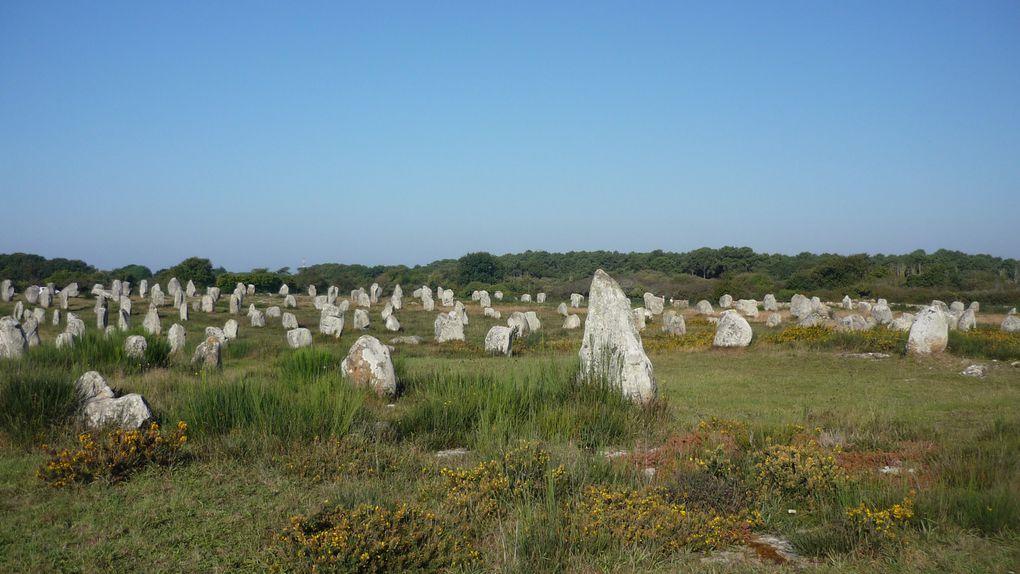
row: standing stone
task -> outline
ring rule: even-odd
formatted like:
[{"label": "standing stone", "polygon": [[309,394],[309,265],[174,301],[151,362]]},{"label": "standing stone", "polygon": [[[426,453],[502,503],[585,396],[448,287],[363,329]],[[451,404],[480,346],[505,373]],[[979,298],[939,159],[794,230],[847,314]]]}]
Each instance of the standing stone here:
[{"label": "standing stone", "polygon": [[357,330],[364,330],[368,328],[370,323],[368,312],[363,309],[355,309],[353,317],[353,327]]},{"label": "standing stone", "polygon": [[299,325],[295,315],[289,312],[283,312],[281,319],[281,324],[283,328],[289,330],[299,328]]},{"label": "standing stone", "polygon": [[171,296],[178,292],[182,291],[181,285],[179,281],[175,276],[168,281],[167,286],[167,291]]},{"label": "standing stone", "polygon": [[101,330],[105,330],[108,325],[108,311],[106,307],[101,307],[96,310],[96,321],[97,329]]},{"label": "standing stone", "polygon": [[358,289],[356,297],[356,305],[362,307],[370,307],[372,303],[370,298],[368,294],[362,289]]},{"label": "standing stone", "polygon": [[430,295],[423,293],[422,296],[422,306],[425,311],[433,311],[435,307],[434,301]]},{"label": "standing stone", "polygon": [[50,307],[52,303],[52,292],[47,288],[41,288],[39,294],[38,303],[42,308],[46,309]]},{"label": "standing stone", "polygon": [[309,285],[307,290],[308,294],[309,297],[313,299],[317,297],[317,290],[316,285],[312,284],[310,285]]},{"label": "standing stone", "polygon": [[478,302],[479,300],[480,307],[485,308],[491,307],[491,300],[488,292],[483,290],[479,293],[479,297]]},{"label": "standing stone", "polygon": [[246,287],[246,295],[250,296],[254,296],[256,293],[256,286],[253,284],[248,284]]},{"label": "standing stone", "polygon": [[523,303],[529,303],[533,300],[530,294],[524,294],[520,296],[520,301]]},{"label": "standing stone", "polygon": [[222,342],[214,336],[208,336],[204,341],[197,346],[193,354],[191,362],[193,366],[203,369],[218,369],[222,368]]},{"label": "standing stone", "polygon": [[60,305],[61,309],[67,310],[69,306],[69,299],[70,295],[68,291],[63,290],[59,293],[59,297]]},{"label": "standing stone", "polygon": [[85,323],[76,314],[68,312],[67,317],[67,321],[65,327],[65,331],[70,333],[77,338],[83,336],[85,332]]},{"label": "standing stone", "polygon": [[281,317],[281,311],[280,307],[276,306],[272,306],[267,308],[265,312],[268,319],[269,318],[277,318]]},{"label": "standing stone", "polygon": [[656,398],[657,388],[652,365],[643,349],[640,336],[633,322],[630,302],[615,280],[600,269],[595,272],[589,292],[589,310],[579,355],[582,371],[590,376],[603,377],[606,382],[620,388],[622,395],[643,404]]},{"label": "standing stone", "polygon": [[264,314],[262,311],[256,310],[249,316],[251,326],[260,328],[266,326],[266,319]]},{"label": "standing stone", "polygon": [[52,313],[52,326],[59,326],[61,319],[61,313],[59,309],[54,309]]},{"label": "standing stone", "polygon": [[171,354],[177,354],[185,347],[186,337],[186,332],[183,326],[175,322],[168,331],[167,339],[170,345],[170,350]]},{"label": "standing stone", "polygon": [[567,307],[566,303],[562,302],[558,305],[557,309],[557,313],[565,317],[569,315],[568,307]]},{"label": "standing stone", "polygon": [[385,320],[385,328],[390,331],[400,331],[400,323],[394,315],[389,315]]},{"label": "standing stone", "polygon": [[28,303],[32,304],[36,304],[38,300],[41,289],[38,285],[30,285],[26,290],[24,294],[25,299]]},{"label": "standing stone", "polygon": [[778,311],[778,303],[776,299],[775,295],[770,293],[765,295],[763,302],[763,310],[773,312]]},{"label": "standing stone", "polygon": [[1013,333],[1020,332],[1020,319],[1014,314],[1010,314],[1005,318],[1001,324],[1001,331]]},{"label": "standing stone", "polygon": [[756,318],[758,315],[757,301],[753,300],[741,299],[735,302],[735,307],[738,312],[747,317]]},{"label": "standing stone", "polygon": [[849,310],[853,310],[853,303],[851,299],[848,295],[845,295],[842,301],[841,305],[843,309]]},{"label": "standing stone", "polygon": [[727,309],[731,307],[733,303],[733,298],[728,294],[723,294],[719,300],[719,304],[720,308]]},{"label": "standing stone", "polygon": [[0,301],[9,302],[13,298],[15,292],[11,280],[5,278],[0,284]]},{"label": "standing stone", "polygon": [[454,304],[454,293],[451,289],[447,289],[442,292],[441,298],[441,302],[444,307],[452,307]]},{"label": "standing stone", "polygon": [[282,284],[278,291],[278,294],[283,297],[287,297],[290,293],[290,291],[289,286],[285,283],[283,284]]},{"label": "standing stone", "polygon": [[284,308],[297,308],[296,300],[294,296],[287,294],[284,299]]},{"label": "standing stone", "polygon": [[525,314],[516,310],[508,316],[507,325],[512,328],[515,328],[516,336],[519,337],[523,337],[527,336],[531,333],[529,323]]},{"label": "standing stone", "polygon": [[484,348],[487,353],[498,354],[502,354],[508,356],[512,355],[512,345],[516,328],[496,325],[490,328],[484,339]]},{"label": "standing stone", "polygon": [[536,302],[541,304],[546,302],[546,293],[542,292],[536,294]]},{"label": "standing stone", "polygon": [[384,307],[381,313],[381,317],[384,321],[390,317],[393,313],[393,309],[392,302],[388,302]]},{"label": "standing stone", "polygon": [[118,329],[122,331],[127,331],[130,327],[130,315],[123,309],[118,309]]},{"label": "standing stone", "polygon": [[791,298],[790,307],[790,314],[797,319],[805,319],[812,311],[811,300],[800,294],[796,294]]},{"label": "standing stone", "polygon": [[339,338],[342,334],[344,326],[344,318],[341,316],[326,315],[321,317],[319,327],[320,332],[326,335],[330,335]]},{"label": "standing stone", "polygon": [[369,289],[370,304],[377,304],[382,293],[382,290],[378,283],[372,283]]},{"label": "standing stone", "polygon": [[573,330],[579,328],[581,325],[580,317],[575,314],[568,314],[564,319],[562,326],[563,330]]},{"label": "standing stone", "polygon": [[837,330],[844,331],[863,331],[868,329],[869,325],[866,319],[862,316],[858,314],[851,314],[846,316],[838,318],[836,322]]},{"label": "standing stone", "polygon": [[12,314],[13,318],[19,321],[24,318],[24,305],[22,301],[17,301],[14,307]]},{"label": "standing stone", "polygon": [[179,316],[181,321],[189,321],[189,308],[186,303],[179,306]]},{"label": "standing stone", "polygon": [[165,298],[164,294],[160,289],[158,283],[152,287],[150,295],[150,303],[155,306],[165,306]]},{"label": "standing stone", "polygon": [[533,333],[537,332],[541,330],[541,323],[538,317],[536,312],[532,311],[526,311],[524,315],[528,325],[529,332]]},{"label": "standing stone", "polygon": [[899,317],[893,320],[888,326],[889,330],[903,331],[905,332],[910,330],[912,326],[915,316],[909,313],[902,313]]},{"label": "standing stone", "polygon": [[223,345],[227,344],[227,339],[226,335],[222,329],[218,327],[213,326],[209,326],[205,328],[205,334],[206,338],[211,337],[215,338]]},{"label": "standing stone", "polygon": [[125,340],[124,349],[127,357],[137,359],[143,357],[147,348],[147,342],[144,336],[138,335],[131,335]]},{"label": "standing stone", "polygon": [[214,313],[214,300],[212,296],[208,294],[204,294],[201,299],[201,308],[202,312],[207,313]]},{"label": "standing stone", "polygon": [[878,303],[871,308],[871,315],[879,325],[887,325],[893,321],[893,314],[890,308],[884,299],[880,299]]},{"label": "standing stone", "polygon": [[980,305],[978,301],[972,301],[968,308],[972,310],[976,313],[980,311]]},{"label": "standing stone", "polygon": [[462,302],[458,301],[455,304],[454,311],[458,317],[464,325],[469,325],[469,319],[464,306]]},{"label": "standing stone", "polygon": [[118,298],[118,308],[123,309],[130,315],[132,311],[132,302],[130,298],[122,296]]},{"label": "standing stone", "polygon": [[695,306],[695,313],[699,315],[709,315],[715,313],[710,303],[706,300],[700,300]]},{"label": "standing stone", "polygon": [[333,304],[329,301],[329,297],[325,295],[318,295],[314,297],[313,302],[315,309],[320,310],[327,304]]},{"label": "standing stone", "polygon": [[440,313],[437,317],[434,323],[434,330],[435,340],[439,343],[456,340],[463,341],[464,337],[463,324],[454,311],[447,313]]},{"label": "standing stone", "polygon": [[748,346],[752,338],[752,330],[746,319],[737,312],[733,310],[728,310],[722,314],[718,321],[715,336],[713,342],[713,346],[720,347],[744,347]]},{"label": "standing stone", "polygon": [[916,316],[909,333],[907,347],[908,352],[916,354],[923,354],[940,353],[944,351],[948,342],[948,326],[944,312],[938,306],[929,306],[923,308]]},{"label": "standing stone", "polygon": [[499,319],[501,318],[501,313],[497,310],[491,307],[486,307],[483,311],[483,316],[488,317]]},{"label": "standing stone", "polygon": [[235,293],[230,296],[229,301],[229,313],[235,315],[239,313],[241,305],[241,301],[237,294]]},{"label": "standing stone", "polygon": [[37,346],[41,343],[38,331],[39,322],[33,317],[29,317],[21,324],[23,333],[28,346],[31,347]]},{"label": "standing stone", "polygon": [[661,315],[664,309],[665,299],[664,297],[658,297],[649,292],[643,294],[644,303],[644,307],[650,311],[654,315]]},{"label": "standing stone", "polygon": [[398,283],[394,288],[393,294],[390,301],[392,305],[395,310],[399,310],[402,308],[402,304],[403,292],[400,285]]},{"label": "standing stone", "polygon": [[143,321],[143,328],[148,335],[157,335],[161,334],[161,323],[157,308],[151,307],[147,313]]},{"label": "standing stone", "polygon": [[223,330],[224,335],[227,340],[233,340],[237,338],[238,334],[239,327],[238,322],[234,319],[228,319],[225,324]]},{"label": "standing stone", "polygon": [[343,374],[354,386],[371,388],[377,395],[384,397],[392,397],[396,395],[397,387],[397,381],[390,354],[389,348],[374,337],[367,335],[362,335],[352,346],[347,356],[341,364],[341,370]]},{"label": "standing stone", "polygon": [[194,297],[197,292],[197,288],[193,281],[194,280],[189,279],[185,287],[184,293],[188,297]]},{"label": "standing stone", "polygon": [[287,331],[286,336],[288,344],[291,348],[300,348],[310,346],[312,343],[312,333],[306,328],[298,328]]},{"label": "standing stone", "polygon": [[149,287],[147,279],[141,279],[139,286],[139,296],[144,299],[148,294]]},{"label": "standing stone", "polygon": [[504,297],[504,295],[502,291],[495,291],[493,297],[497,300],[502,301]]},{"label": "standing stone", "polygon": [[662,331],[672,336],[682,336],[686,335],[686,327],[685,320],[683,315],[672,310],[670,310],[663,315],[662,327]]},{"label": "standing stone", "polygon": [[32,317],[36,320],[37,324],[41,324],[45,322],[45,316],[46,312],[45,309],[39,308],[35,308],[32,312]]},{"label": "standing stone", "polygon": [[782,323],[781,315],[777,312],[772,312],[774,313],[770,313],[766,320],[766,327],[772,328],[777,327]]}]

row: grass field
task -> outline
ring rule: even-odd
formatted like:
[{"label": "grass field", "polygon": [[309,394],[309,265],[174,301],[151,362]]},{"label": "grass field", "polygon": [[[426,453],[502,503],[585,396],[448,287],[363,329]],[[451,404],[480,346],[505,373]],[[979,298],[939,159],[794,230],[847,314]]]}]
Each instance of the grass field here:
[{"label": "grass field", "polygon": [[[222,326],[229,314],[191,312],[186,356],[127,361],[117,352],[123,335],[108,341],[93,336],[71,351],[48,348],[62,327],[42,326],[43,345],[17,361],[0,364],[0,572],[106,572],[363,571],[439,570],[499,572],[770,572],[802,567],[823,572],[1010,572],[1020,566],[1020,410],[1020,339],[995,334],[998,317],[985,316],[978,335],[955,334],[948,354],[923,360],[901,354],[906,334],[844,335],[767,328],[755,321],[755,340],[747,350],[711,350],[712,324],[688,314],[688,336],[670,339],[652,321],[642,335],[655,369],[661,399],[644,409],[626,402],[597,381],[578,380],[575,367],[582,330],[563,331],[555,305],[498,305],[502,320],[488,319],[471,303],[465,343],[432,343],[433,312],[424,312],[406,296],[401,333],[387,333],[374,305],[369,333],[387,342],[396,335],[421,335],[422,345],[395,345],[394,357],[402,392],[392,403],[347,386],[338,367],[357,334],[348,330],[339,341],[317,334],[317,314],[307,297],[299,297],[298,320],[316,334],[312,349],[287,349],[278,318],[255,330],[239,315],[240,337],[225,349],[222,373],[195,373],[188,360],[206,325]],[[36,475],[50,456],[38,446],[76,449],[80,430],[68,421],[75,377],[99,369],[117,391],[142,393],[166,430],[185,420],[189,439],[170,463],[142,465],[134,473],[54,489]],[[519,342],[513,358],[484,356],[482,337],[514,310],[537,310],[544,328]],[[72,305],[93,332],[92,300],[78,299]],[[959,371],[976,362],[992,366],[986,378],[963,377]],[[766,536],[784,539],[793,553],[776,552]],[[282,305],[282,298],[258,296],[256,306]],[[168,308],[162,310],[164,333],[178,316]],[[847,353],[888,352],[885,359],[849,357]],[[136,301],[133,322],[140,327],[144,305]],[[457,448],[465,453],[438,457],[437,451]]]}]

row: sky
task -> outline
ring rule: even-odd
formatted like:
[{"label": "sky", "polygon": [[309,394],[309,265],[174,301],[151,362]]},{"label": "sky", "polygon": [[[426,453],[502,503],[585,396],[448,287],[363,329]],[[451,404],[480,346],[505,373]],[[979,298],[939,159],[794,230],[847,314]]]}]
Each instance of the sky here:
[{"label": "sky", "polygon": [[103,269],[139,262],[156,270],[196,255],[235,271],[328,262],[414,265],[475,251],[672,250],[735,245],[766,252],[900,253],[943,248],[1020,258],[1020,1],[695,2],[229,2],[5,1],[0,4],[0,251],[83,259]]}]

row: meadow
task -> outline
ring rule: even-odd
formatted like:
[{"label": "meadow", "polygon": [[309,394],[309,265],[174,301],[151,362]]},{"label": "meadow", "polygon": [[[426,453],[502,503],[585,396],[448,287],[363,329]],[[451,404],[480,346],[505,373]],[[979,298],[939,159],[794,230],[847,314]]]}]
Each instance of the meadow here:
[{"label": "meadow", "polygon": [[[643,408],[623,399],[611,387],[577,375],[577,354],[583,330],[564,331],[552,299],[547,304],[494,303],[504,320],[486,318],[471,302],[465,343],[432,343],[432,323],[437,312],[425,312],[410,296],[398,316],[402,332],[390,334],[373,307],[368,333],[386,342],[399,335],[421,335],[421,345],[395,344],[393,355],[400,388],[395,401],[353,388],[341,376],[339,365],[359,333],[350,330],[350,316],[342,339],[320,336],[311,300],[299,295],[297,319],[315,333],[313,347],[288,349],[278,318],[252,329],[242,314],[239,338],[224,348],[222,371],[195,371],[188,353],[177,356],[156,336],[144,358],[131,361],[123,356],[124,332],[104,339],[95,329],[91,298],[72,299],[72,309],[88,324],[88,334],[71,349],[54,349],[52,342],[62,327],[41,325],[43,343],[18,361],[0,361],[0,572],[776,572],[802,568],[820,572],[1012,572],[1020,564],[1020,337],[995,330],[1002,316],[983,312],[977,333],[953,333],[947,354],[919,359],[902,353],[907,334],[882,331],[838,334],[824,329],[765,328],[763,315],[750,348],[711,349],[712,324],[686,310],[688,335],[669,338],[655,319],[641,335],[654,366],[660,398]],[[73,380],[88,370],[99,370],[118,392],[146,396],[162,428],[149,437],[86,435],[74,422]],[[537,310],[543,329],[515,343],[515,357],[486,356],[481,345],[491,325],[502,324],[512,310]],[[215,314],[191,312],[188,350],[201,341],[203,328],[229,319],[223,300]],[[52,474],[98,456],[99,473]],[[985,378],[959,373],[974,362],[991,367]],[[248,298],[260,309],[283,303],[280,297]],[[164,333],[178,319],[170,307],[162,309]],[[145,304],[136,300],[133,325],[140,326]],[[105,465],[103,456],[118,456],[118,465]]]}]

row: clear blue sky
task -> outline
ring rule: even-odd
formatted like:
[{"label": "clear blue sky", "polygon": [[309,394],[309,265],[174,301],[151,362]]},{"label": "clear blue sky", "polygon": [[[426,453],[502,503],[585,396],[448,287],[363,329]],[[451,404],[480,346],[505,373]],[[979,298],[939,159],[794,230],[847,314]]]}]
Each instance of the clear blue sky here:
[{"label": "clear blue sky", "polygon": [[473,251],[686,250],[703,246],[746,245],[763,252],[898,252],[944,248],[1020,257],[1020,1],[730,2],[356,2],[50,2],[6,0],[0,7],[0,252],[22,251],[84,259],[103,268],[138,262],[156,269],[196,254],[233,270],[317,262],[420,263]]}]

